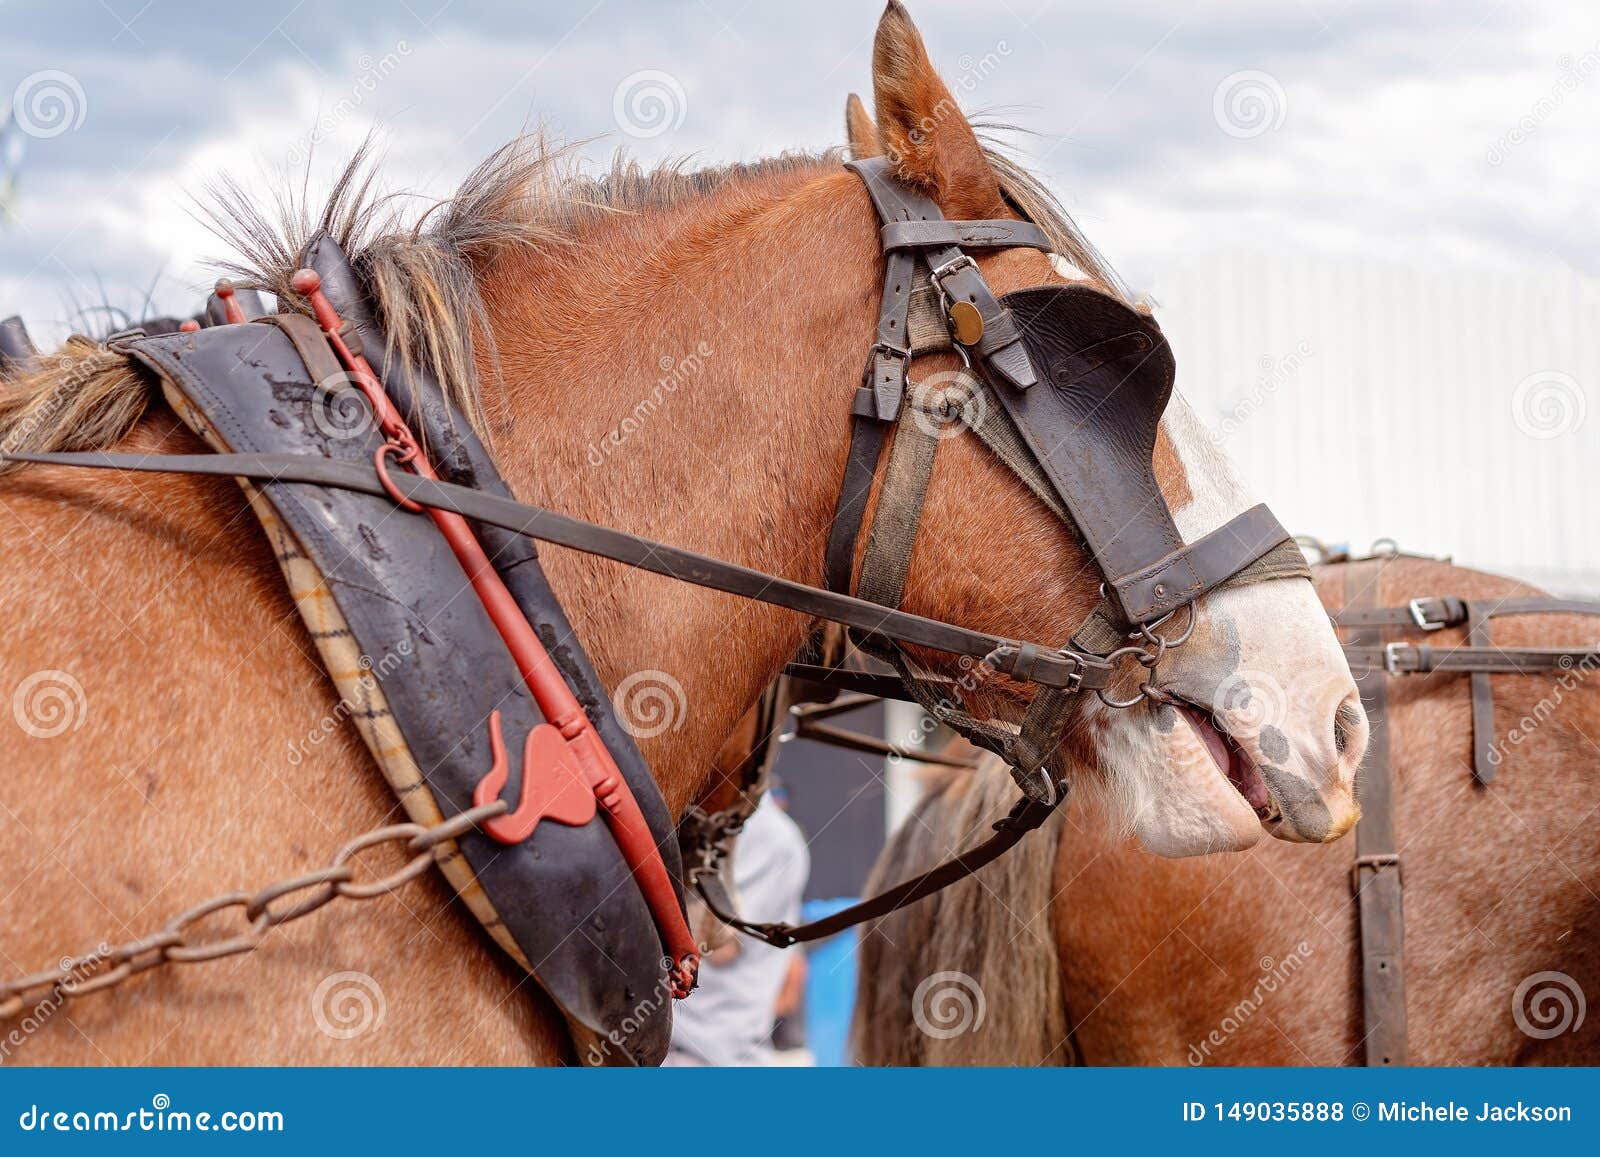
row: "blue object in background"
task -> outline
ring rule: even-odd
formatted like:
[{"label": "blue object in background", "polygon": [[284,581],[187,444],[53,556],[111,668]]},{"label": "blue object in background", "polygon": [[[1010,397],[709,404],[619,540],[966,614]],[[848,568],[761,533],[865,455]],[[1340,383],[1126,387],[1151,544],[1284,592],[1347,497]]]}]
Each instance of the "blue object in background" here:
[{"label": "blue object in background", "polygon": [[[820,942],[809,951],[805,1007],[807,1045],[820,1068],[849,1065],[848,1038],[856,987],[856,952],[859,934],[852,930]],[[808,901],[802,905],[802,920],[808,922],[823,918],[856,902],[853,897]]]}]

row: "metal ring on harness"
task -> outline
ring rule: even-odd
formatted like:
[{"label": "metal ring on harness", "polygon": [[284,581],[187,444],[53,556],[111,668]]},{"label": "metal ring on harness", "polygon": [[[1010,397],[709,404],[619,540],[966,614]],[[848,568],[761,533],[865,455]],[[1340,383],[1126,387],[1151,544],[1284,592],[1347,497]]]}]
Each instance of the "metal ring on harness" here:
[{"label": "metal ring on harness", "polygon": [[1192,604],[1186,604],[1188,619],[1184,629],[1175,639],[1169,639],[1154,633],[1153,629],[1168,621],[1178,611],[1173,611],[1154,623],[1140,626],[1128,638],[1147,640],[1155,646],[1153,650],[1139,644],[1122,647],[1105,656],[1106,661],[1114,663],[1123,657],[1131,656],[1151,673],[1139,686],[1137,692],[1126,700],[1112,698],[1103,687],[1095,690],[1104,705],[1119,709],[1131,708],[1143,700],[1169,705],[1177,701],[1156,684],[1158,664],[1168,651],[1181,646],[1191,638],[1195,630],[1197,617]]},{"label": "metal ring on harness", "polygon": [[416,456],[415,450],[406,447],[396,441],[391,439],[379,447],[374,456],[374,463],[379,480],[391,499],[404,508],[414,513],[422,512],[423,507],[400,491],[388,474],[388,459],[392,456],[397,463],[403,465],[412,461]]}]

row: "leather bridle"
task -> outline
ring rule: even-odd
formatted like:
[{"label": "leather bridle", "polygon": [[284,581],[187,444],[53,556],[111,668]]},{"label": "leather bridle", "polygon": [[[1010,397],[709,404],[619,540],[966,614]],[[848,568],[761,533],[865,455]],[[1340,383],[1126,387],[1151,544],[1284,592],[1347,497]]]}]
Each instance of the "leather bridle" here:
[{"label": "leather bridle", "polygon": [[[1087,285],[1045,286],[996,297],[969,251],[1029,247],[1049,254],[1052,244],[1042,228],[1025,220],[948,221],[932,199],[892,178],[887,157],[848,163],[865,184],[880,220],[885,273],[876,335],[855,399],[847,465],[825,553],[829,589],[849,591],[855,557],[861,555],[855,593],[871,603],[899,607],[920,523],[935,452],[959,402],[963,423],[1076,535],[1102,576],[1102,599],[1065,650],[1113,666],[1131,659],[1151,672],[1135,697],[1115,700],[1106,687],[1096,688],[1109,706],[1128,707],[1147,698],[1162,700],[1155,673],[1161,658],[1193,633],[1195,600],[1220,587],[1310,574],[1297,545],[1265,506],[1254,507],[1186,545],[1153,476],[1156,428],[1172,391],[1174,361],[1155,321]],[[906,690],[932,717],[1005,760],[1030,800],[1049,803],[1060,790],[1044,767],[1057,747],[1067,715],[1064,688],[1040,688],[1018,726],[976,719],[956,705],[949,679],[938,679],[900,646],[859,639],[862,649],[892,666]],[[951,391],[914,378],[909,368],[922,355],[950,351],[964,363]],[[859,549],[868,499],[887,446],[887,462],[865,548]],[[1182,631],[1162,636],[1156,629],[1181,610],[1188,616]]]}]

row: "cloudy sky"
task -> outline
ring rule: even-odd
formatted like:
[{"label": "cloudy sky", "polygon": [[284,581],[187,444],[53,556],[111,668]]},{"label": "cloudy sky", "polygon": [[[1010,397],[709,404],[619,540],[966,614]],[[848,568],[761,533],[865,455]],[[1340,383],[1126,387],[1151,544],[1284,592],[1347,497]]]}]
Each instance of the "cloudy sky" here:
[{"label": "cloudy sky", "polygon": [[[73,303],[137,301],[152,285],[160,305],[184,309],[209,278],[203,263],[219,246],[187,213],[191,196],[220,171],[259,185],[310,169],[314,183],[375,128],[384,142],[392,187],[445,193],[473,161],[529,123],[544,123],[597,159],[624,145],[645,159],[686,154],[711,162],[839,143],[845,94],[870,91],[870,43],[879,7],[869,0],[518,3],[452,0],[216,4],[171,0],[0,0],[0,106],[14,92],[10,154],[22,153],[0,241],[0,313],[20,310],[47,332],[70,321]],[[1088,233],[1136,285],[1157,278],[1167,263],[1219,248],[1380,254],[1428,267],[1591,270],[1600,257],[1600,117],[1600,5],[1457,1],[1405,4],[1334,0],[1130,3],[912,0],[911,11],[967,110],[1025,126],[1018,149],[1045,173]]]}]

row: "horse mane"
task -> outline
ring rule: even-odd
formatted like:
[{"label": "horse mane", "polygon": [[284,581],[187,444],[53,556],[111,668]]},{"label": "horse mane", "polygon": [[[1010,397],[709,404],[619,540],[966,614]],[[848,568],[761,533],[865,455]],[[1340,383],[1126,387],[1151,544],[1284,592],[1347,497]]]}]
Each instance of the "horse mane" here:
[{"label": "horse mane", "polygon": [[[433,202],[379,188],[376,150],[370,138],[357,149],[319,209],[313,210],[305,184],[278,188],[263,202],[230,176],[211,184],[198,211],[235,254],[216,265],[243,286],[273,293],[282,308],[308,309],[288,285],[310,242],[324,232],[341,246],[365,281],[390,345],[385,354],[428,369],[479,436],[492,445],[492,424],[485,405],[485,385],[498,385],[498,360],[479,287],[480,274],[494,259],[516,250],[557,256],[599,221],[664,209],[753,179],[838,166],[841,152],[789,153],[751,162],[692,169],[681,159],[648,170],[620,151],[598,176],[580,168],[571,145],[552,144],[542,133],[525,133],[502,146],[473,169],[453,195]],[[126,360],[77,337],[36,371],[0,386],[0,450],[104,449],[120,440],[144,412],[151,386]],[[1042,183],[991,144],[985,152],[1013,203],[1043,228],[1057,252],[1119,293],[1121,284]],[[496,381],[482,382],[479,367],[487,367]]]},{"label": "horse mane", "polygon": [[[1009,852],[977,874],[869,925],[862,933],[857,966],[858,984],[851,1039],[854,1063],[878,1066],[997,1066],[1070,1063],[1071,1055],[1052,918],[1053,867],[1064,821],[1061,810]],[[928,869],[981,839],[1015,803],[1016,788],[1000,759],[987,755],[974,770],[933,769],[927,774],[926,793],[883,850],[863,891],[867,895]]]}]

